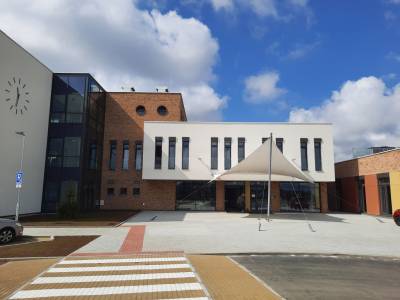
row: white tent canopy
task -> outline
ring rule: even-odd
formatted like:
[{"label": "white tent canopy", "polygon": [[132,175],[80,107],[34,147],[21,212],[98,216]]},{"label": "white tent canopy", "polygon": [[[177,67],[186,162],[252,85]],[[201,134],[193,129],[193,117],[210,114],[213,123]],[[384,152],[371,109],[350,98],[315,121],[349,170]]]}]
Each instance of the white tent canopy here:
[{"label": "white tent canopy", "polygon": [[[269,171],[270,143],[268,140],[238,164],[225,172],[217,176],[216,180],[254,181],[268,181]],[[277,147],[275,143],[272,143],[271,149],[272,156],[271,181],[293,181],[294,179],[314,183],[313,179],[307,174],[302,171],[291,161],[286,158]]]}]

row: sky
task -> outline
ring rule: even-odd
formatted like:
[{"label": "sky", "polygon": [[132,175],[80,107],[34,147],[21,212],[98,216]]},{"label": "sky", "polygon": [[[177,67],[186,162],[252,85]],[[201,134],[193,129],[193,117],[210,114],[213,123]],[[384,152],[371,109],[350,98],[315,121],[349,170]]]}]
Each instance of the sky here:
[{"label": "sky", "polygon": [[189,120],[211,121],[310,122],[333,122],[336,161],[351,158],[352,148],[387,145],[400,147],[400,0],[351,0],[347,1],[329,0],[158,0],[115,0],[111,1],[95,0],[0,0],[0,28],[55,72],[90,72],[107,91],[116,91],[133,86],[138,91],[155,91],[155,87],[166,86],[171,92],[182,92]]}]

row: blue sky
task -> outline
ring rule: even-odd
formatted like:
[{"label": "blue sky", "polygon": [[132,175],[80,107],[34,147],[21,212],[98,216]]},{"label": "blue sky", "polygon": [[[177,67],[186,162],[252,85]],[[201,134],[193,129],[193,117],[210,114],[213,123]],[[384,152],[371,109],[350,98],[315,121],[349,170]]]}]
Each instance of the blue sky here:
[{"label": "blue sky", "polygon": [[137,91],[155,91],[155,87],[168,86],[170,91],[182,93],[189,120],[214,121],[236,121],[329,122],[333,124],[336,159],[340,160],[351,157],[352,148],[387,145],[400,146],[400,18],[400,0],[141,0],[34,0],[0,1],[0,29],[20,44],[55,72],[89,72],[109,91],[118,91],[134,86]]},{"label": "blue sky", "polygon": [[[231,11],[214,10],[211,3],[194,4],[190,2],[172,1],[157,4],[161,11],[175,10],[185,18],[195,17],[208,26],[220,45],[218,61],[215,68],[216,80],[213,84],[218,92],[229,97],[228,105],[223,109],[223,120],[232,121],[286,121],[291,107],[308,107],[318,105],[324,100],[330,97],[332,91],[338,89],[346,80],[356,80],[365,76],[374,76],[383,78],[390,87],[397,82],[400,63],[392,57],[394,53],[400,53],[400,5],[386,1],[369,1],[361,0],[343,1],[332,0],[328,1],[309,1],[306,8],[294,10],[283,5],[277,6],[283,18],[290,18],[281,20],[269,17],[258,17],[253,11],[240,6]],[[243,100],[244,94],[244,81],[245,77],[266,71],[279,72],[280,78],[278,85],[288,91],[280,99],[285,105],[270,102],[251,105]]]}]

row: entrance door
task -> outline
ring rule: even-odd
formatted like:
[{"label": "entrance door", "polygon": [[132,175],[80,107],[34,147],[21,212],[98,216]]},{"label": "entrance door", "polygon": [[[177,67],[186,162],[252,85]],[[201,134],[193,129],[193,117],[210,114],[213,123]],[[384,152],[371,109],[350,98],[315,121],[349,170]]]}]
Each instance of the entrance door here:
[{"label": "entrance door", "polygon": [[252,182],[250,183],[251,205],[251,212],[260,212],[261,210],[265,212],[267,211],[268,203],[267,204],[268,187],[268,183],[259,181],[260,182]]},{"label": "entrance door", "polygon": [[383,184],[379,186],[380,198],[381,210],[382,214],[391,214],[392,211],[391,202],[390,185],[386,184]]},{"label": "entrance door", "polygon": [[225,189],[225,207],[226,211],[228,211],[243,212],[245,207],[245,187],[244,182],[226,182],[224,183]]}]

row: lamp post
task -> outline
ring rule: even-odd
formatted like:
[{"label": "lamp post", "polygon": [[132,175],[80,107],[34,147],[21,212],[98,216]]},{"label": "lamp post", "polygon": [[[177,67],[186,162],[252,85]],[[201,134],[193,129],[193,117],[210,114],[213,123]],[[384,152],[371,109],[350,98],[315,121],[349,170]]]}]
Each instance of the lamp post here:
[{"label": "lamp post", "polygon": [[[25,139],[25,133],[22,131],[18,131],[14,133],[18,134],[16,135],[22,136],[21,155],[20,161],[20,165],[19,172],[23,173],[22,172],[23,162],[24,151]],[[19,217],[20,198],[20,194],[21,188],[23,186],[19,186],[18,188],[17,186],[17,199],[16,208],[15,221],[18,221]]]}]

